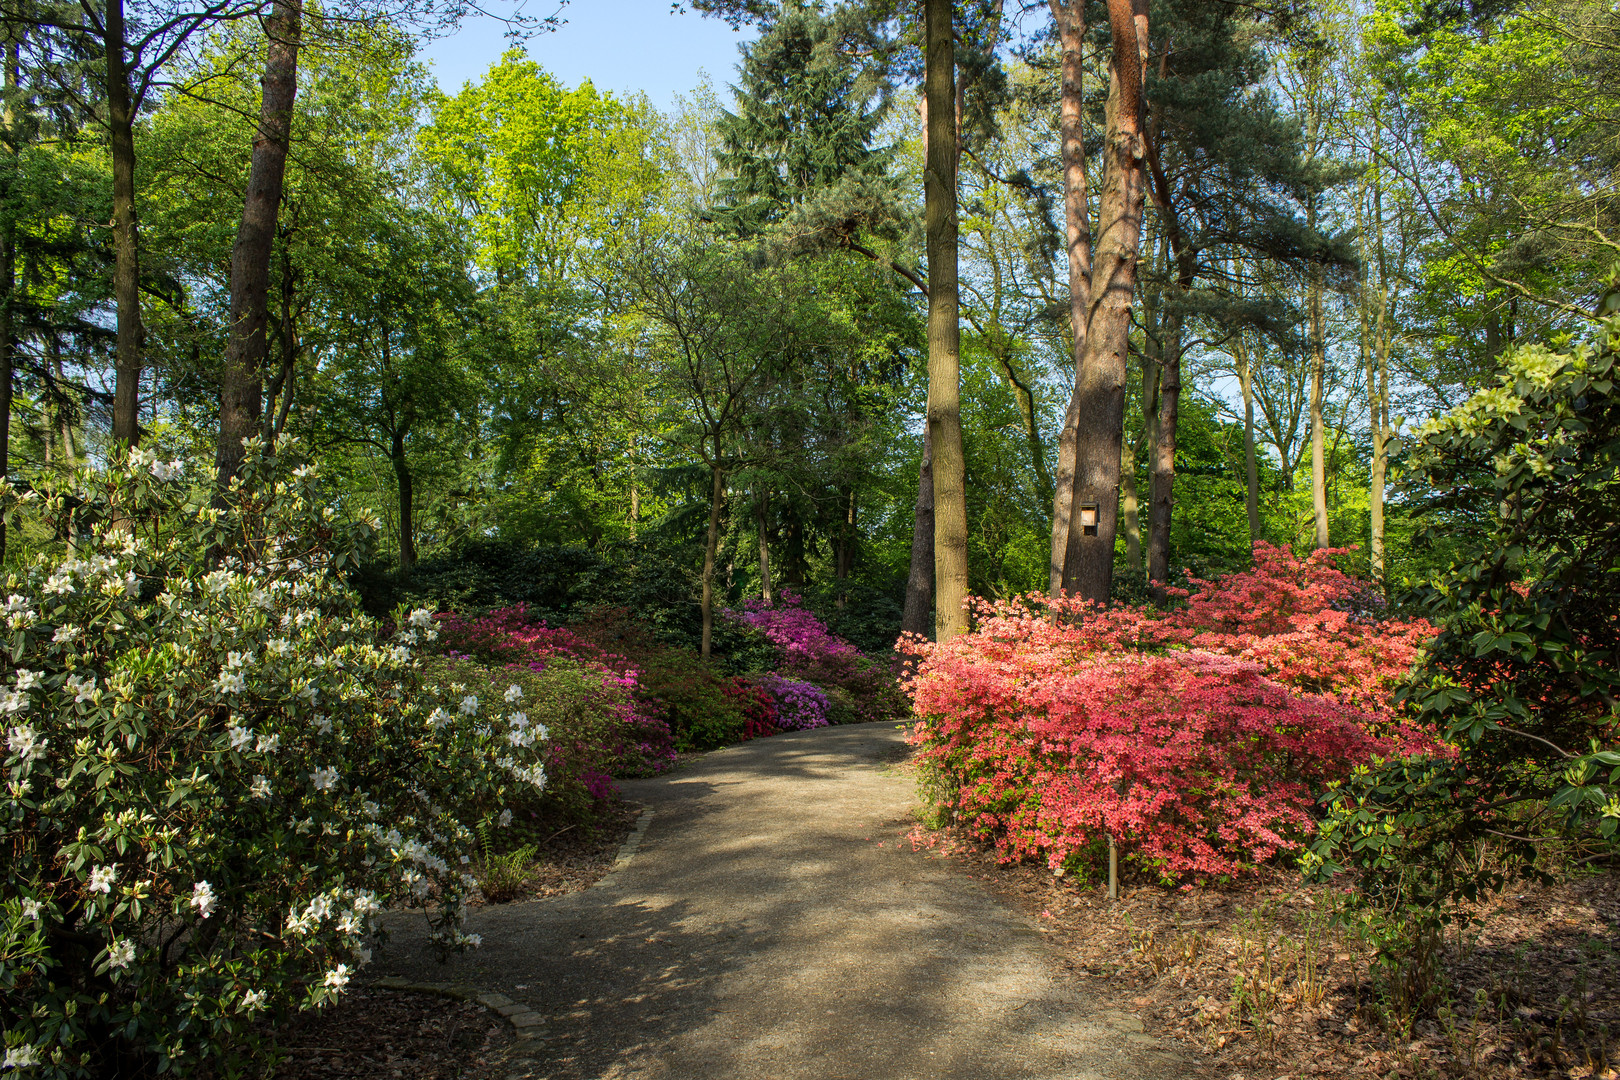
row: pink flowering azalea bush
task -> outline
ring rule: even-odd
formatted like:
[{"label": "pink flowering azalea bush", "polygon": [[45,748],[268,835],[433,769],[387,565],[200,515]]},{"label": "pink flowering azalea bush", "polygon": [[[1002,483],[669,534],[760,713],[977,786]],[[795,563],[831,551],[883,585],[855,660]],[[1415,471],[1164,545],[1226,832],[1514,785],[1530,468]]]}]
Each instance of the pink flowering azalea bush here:
[{"label": "pink flowering azalea bush", "polygon": [[909,709],[893,670],[863,655],[855,646],[831,633],[820,618],[802,606],[802,599],[790,590],[783,589],[772,604],[756,598],[745,602],[744,611],[726,614],[763,634],[779,651],[779,674],[820,687],[827,697],[826,721],[835,724],[903,719]]},{"label": "pink flowering azalea bush", "polygon": [[1382,619],[1359,602],[1365,588],[1332,566],[1333,551],[1297,559],[1286,549],[1257,545],[1255,569],[1195,585],[1186,605],[1171,612],[1031,598],[976,606],[974,630],[941,645],[912,640],[903,647],[918,660],[908,688],[919,721],[912,735],[945,812],[1010,859],[1037,858],[1074,869],[1112,835],[1127,856],[1166,881],[1236,875],[1301,844],[1313,829],[1312,804],[1328,783],[1379,757],[1434,747],[1427,738],[1399,722],[1389,698],[1433,630],[1424,622]]},{"label": "pink flowering azalea bush", "polygon": [[760,678],[760,685],[770,694],[775,704],[777,726],[783,730],[805,730],[828,725],[828,696],[822,689],[812,683],[772,674]]}]

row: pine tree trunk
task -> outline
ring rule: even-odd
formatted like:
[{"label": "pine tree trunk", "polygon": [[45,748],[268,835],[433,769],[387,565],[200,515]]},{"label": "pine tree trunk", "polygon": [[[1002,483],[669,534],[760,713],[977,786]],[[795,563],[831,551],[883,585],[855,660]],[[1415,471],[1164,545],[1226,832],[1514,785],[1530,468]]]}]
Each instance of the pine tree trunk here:
[{"label": "pine tree trunk", "polygon": [[276,0],[266,24],[268,39],[260,117],[255,135],[243,216],[232,253],[231,276],[231,323],[221,388],[220,427],[217,454],[218,482],[223,488],[238,471],[243,457],[243,440],[260,434],[264,370],[268,354],[268,295],[271,258],[289,147],[291,120],[296,97],[297,56],[301,38],[302,0]]},{"label": "pine tree trunk", "polygon": [[414,537],[414,485],[405,450],[405,432],[397,429],[392,436],[391,453],[391,463],[395,474],[398,497],[400,529],[400,570],[403,577],[408,578],[418,559]]},{"label": "pine tree trunk", "polygon": [[925,0],[926,46],[925,92],[928,103],[928,146],[925,173],[925,216],[929,272],[928,363],[929,374],[928,421],[933,448],[935,603],[936,640],[947,641],[968,627],[964,606],[968,593],[967,528],[964,462],[960,416],[960,340],[958,282],[958,247],[954,48],[951,0]]},{"label": "pine tree trunk", "polygon": [[1079,414],[1082,400],[1081,381],[1091,307],[1091,227],[1083,142],[1084,0],[1049,0],[1063,53],[1060,116],[1070,311],[1075,379],[1058,444],[1058,464],[1054,487],[1049,582],[1049,595],[1058,596],[1064,589],[1073,510]]},{"label": "pine tree trunk", "polygon": [[1163,585],[1168,581],[1170,537],[1172,523],[1176,444],[1181,384],[1181,359],[1184,318],[1179,309],[1173,309],[1166,314],[1162,343],[1163,350],[1157,410],[1151,456],[1151,487],[1147,560],[1147,572],[1155,601],[1162,604],[1166,598]]},{"label": "pine tree trunk", "polygon": [[925,423],[922,439],[917,498],[915,504],[912,552],[902,620],[902,632],[930,638],[933,628],[932,608],[933,586],[934,511],[932,471],[932,442]]},{"label": "pine tree trunk", "polygon": [[701,656],[706,660],[710,657],[712,640],[714,580],[720,536],[720,521],[724,491],[724,480],[718,436],[715,440],[714,456],[710,463],[711,473],[711,503],[702,576],[701,609],[702,628],[701,635]]},{"label": "pine tree trunk", "polygon": [[111,153],[114,267],[113,290],[116,308],[115,382],[112,432],[113,442],[133,446],[139,442],[139,387],[144,333],[140,313],[138,235],[135,200],[136,159],[133,135],[134,108],[125,53],[125,24],[123,0],[108,0],[105,11],[105,32],[107,111]]},{"label": "pine tree trunk", "polygon": [[1115,540],[1118,527],[1120,465],[1129,343],[1146,188],[1142,128],[1143,89],[1148,24],[1146,0],[1109,0],[1108,8],[1114,45],[1110,68],[1104,189],[1100,201],[1100,229],[1092,275],[1092,308],[1084,353],[1077,369],[1077,409],[1074,506],[1095,505],[1097,524],[1091,528],[1070,528],[1062,584],[1066,591],[1092,601],[1107,602],[1111,591]]}]

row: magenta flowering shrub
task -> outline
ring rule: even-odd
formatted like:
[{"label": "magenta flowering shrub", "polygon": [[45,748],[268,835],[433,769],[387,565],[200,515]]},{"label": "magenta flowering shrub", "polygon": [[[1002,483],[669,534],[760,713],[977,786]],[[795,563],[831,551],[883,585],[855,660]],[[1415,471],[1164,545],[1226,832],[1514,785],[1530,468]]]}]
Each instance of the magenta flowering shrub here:
[{"label": "magenta flowering shrub", "polygon": [[813,683],[771,674],[760,678],[759,683],[774,699],[777,713],[776,725],[783,730],[803,730],[825,726],[829,723],[828,716],[828,695]]},{"label": "magenta flowering shrub", "polygon": [[625,657],[609,652],[569,629],[549,627],[520,604],[471,618],[448,612],[437,617],[441,648],[447,656],[539,675],[559,664],[571,670],[576,668],[601,689],[593,694],[593,708],[607,726],[589,740],[561,740],[562,752],[581,755],[570,769],[556,762],[555,767],[565,773],[583,775],[587,771],[622,778],[651,776],[668,769],[676,759],[671,731],[660,706],[645,693],[640,671]]},{"label": "magenta flowering shrub", "polygon": [[746,602],[744,611],[727,614],[760,632],[780,650],[780,673],[821,688],[826,695],[825,722],[832,724],[900,720],[909,714],[909,705],[894,670],[867,657],[847,641],[831,633],[819,617],[802,607],[802,598],[790,590],[782,590],[773,605],[755,598]]}]

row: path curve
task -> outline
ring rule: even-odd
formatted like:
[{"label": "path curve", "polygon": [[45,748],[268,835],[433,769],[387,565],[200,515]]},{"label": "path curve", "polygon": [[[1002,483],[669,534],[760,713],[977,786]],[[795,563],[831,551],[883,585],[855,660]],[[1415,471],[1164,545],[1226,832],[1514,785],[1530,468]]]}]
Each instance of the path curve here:
[{"label": "path curve", "polygon": [[426,951],[421,919],[391,921],[392,940],[368,975],[457,983],[506,995],[546,1018],[536,1037],[521,1043],[510,1075],[548,1080],[1168,1080],[1192,1069],[1142,1032],[1139,1019],[1090,998],[1059,972],[1037,927],[944,861],[915,853],[903,842],[915,797],[913,781],[895,765],[905,757],[904,734],[893,725],[865,724],[791,733],[727,748],[666,776],[622,784],[626,797],[654,811],[635,857],[594,888],[553,899],[485,908],[471,914],[467,930],[483,935],[483,948],[439,965]]}]

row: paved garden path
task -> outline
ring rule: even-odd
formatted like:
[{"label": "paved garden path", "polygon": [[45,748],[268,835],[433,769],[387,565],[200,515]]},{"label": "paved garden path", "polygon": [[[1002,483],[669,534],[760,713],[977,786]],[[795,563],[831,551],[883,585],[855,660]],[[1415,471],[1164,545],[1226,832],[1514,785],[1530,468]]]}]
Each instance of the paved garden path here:
[{"label": "paved garden path", "polygon": [[906,755],[902,734],[891,725],[870,724],[787,734],[725,749],[664,777],[623,784],[625,795],[653,811],[634,858],[594,888],[557,898],[481,909],[468,920],[484,947],[440,965],[424,951],[420,917],[398,923],[392,943],[367,974],[460,984],[505,995],[545,1018],[514,1053],[512,1076],[565,1080],[992,1080],[1167,1080],[1190,1075],[1192,1065],[1162,1050],[1128,1011],[1097,1001],[1059,973],[1037,927],[944,861],[915,853],[903,841],[915,795],[912,779],[894,766]]}]

